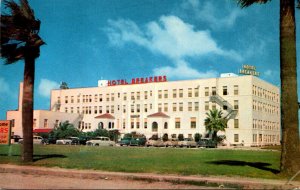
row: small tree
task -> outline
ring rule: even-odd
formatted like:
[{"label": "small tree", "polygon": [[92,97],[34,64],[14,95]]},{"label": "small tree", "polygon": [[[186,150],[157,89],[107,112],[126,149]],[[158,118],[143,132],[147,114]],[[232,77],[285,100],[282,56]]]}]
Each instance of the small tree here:
[{"label": "small tree", "polygon": [[196,142],[198,142],[202,137],[202,135],[198,133],[197,132],[194,136],[195,143]]},{"label": "small tree", "polygon": [[52,131],[50,132],[50,136],[54,138],[61,139],[61,138],[65,138],[73,136],[77,137],[79,136],[81,132],[77,129],[75,128],[73,124],[72,124],[67,121],[64,122],[59,124],[59,126]]},{"label": "small tree", "polygon": [[206,130],[211,134],[212,134],[212,139],[215,140],[216,140],[218,131],[225,131],[225,128],[227,128],[227,119],[222,117],[222,111],[216,110],[218,109],[212,109],[214,110],[210,110],[209,113],[206,113],[207,117],[204,122],[205,126],[206,126]]},{"label": "small tree", "polygon": [[178,140],[181,141],[185,140],[184,139],[184,135],[183,134],[179,134],[178,136]]}]

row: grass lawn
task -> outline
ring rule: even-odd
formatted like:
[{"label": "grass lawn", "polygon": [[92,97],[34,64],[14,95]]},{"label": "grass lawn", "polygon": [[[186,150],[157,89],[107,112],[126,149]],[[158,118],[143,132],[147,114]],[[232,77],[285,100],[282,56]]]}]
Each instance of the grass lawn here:
[{"label": "grass lawn", "polygon": [[[84,169],[90,169],[107,171],[130,172],[155,173],[189,175],[214,175],[237,176],[272,179],[287,179],[283,176],[277,174],[279,170],[280,152],[276,151],[235,150],[215,149],[197,149],[163,148],[107,147],[70,146],[59,145],[34,145],[34,161],[31,165],[38,166],[69,168]],[[20,145],[12,145],[9,151],[9,146],[0,146],[0,164],[10,163],[13,164],[21,164],[20,159]],[[6,156],[10,150],[12,156]]]}]

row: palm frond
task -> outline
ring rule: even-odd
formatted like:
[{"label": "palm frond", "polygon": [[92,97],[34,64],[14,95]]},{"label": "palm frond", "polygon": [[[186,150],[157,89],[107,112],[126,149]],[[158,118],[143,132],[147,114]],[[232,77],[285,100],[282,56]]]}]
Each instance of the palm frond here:
[{"label": "palm frond", "polygon": [[238,4],[243,8],[248,7],[255,3],[265,4],[266,3],[271,0],[237,0]]}]

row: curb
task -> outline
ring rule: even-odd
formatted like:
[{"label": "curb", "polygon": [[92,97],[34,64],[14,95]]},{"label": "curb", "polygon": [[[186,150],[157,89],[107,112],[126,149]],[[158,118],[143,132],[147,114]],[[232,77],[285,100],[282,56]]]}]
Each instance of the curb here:
[{"label": "curb", "polygon": [[43,167],[35,166],[24,166],[4,164],[0,164],[0,173],[13,173],[26,174],[37,175],[58,176],[71,178],[92,179],[96,180],[99,179],[111,180],[115,179],[134,180],[142,180],[150,182],[158,181],[162,181],[169,182],[177,184],[186,184],[202,186],[206,186],[220,188],[248,189],[300,189],[300,182],[294,182],[290,184],[286,184],[286,181],[278,180],[256,179],[248,178],[216,176],[212,177],[202,176],[189,176],[169,175],[165,175],[149,173],[132,173],[114,172],[110,172],[91,170],[85,170],[65,169],[56,167],[52,168]]}]

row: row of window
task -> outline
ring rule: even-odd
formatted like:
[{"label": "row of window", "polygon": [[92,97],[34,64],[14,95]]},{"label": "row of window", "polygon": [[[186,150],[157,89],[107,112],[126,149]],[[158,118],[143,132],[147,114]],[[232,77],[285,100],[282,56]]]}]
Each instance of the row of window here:
[{"label": "row of window", "polygon": [[[89,95],[85,94],[86,95],[69,96],[65,96],[64,99],[64,103],[68,104],[69,103],[80,103],[82,100],[82,103],[96,102],[100,102],[104,101],[104,95],[102,94]],[[130,93],[130,99],[133,100],[141,100],[142,94],[141,92],[132,92],[128,93],[124,92],[122,96],[123,100],[127,102],[127,95],[129,95]],[[194,97],[199,97],[199,88],[188,88],[187,91],[187,97],[191,98]],[[184,96],[184,89],[172,89],[172,98],[183,98]],[[121,93],[106,93],[105,98],[106,102],[113,101],[115,100],[115,96],[116,94],[117,98],[121,98]],[[210,87],[204,87],[204,96],[216,95],[217,91],[216,87],[211,87],[211,94],[210,91]],[[158,99],[168,99],[170,95],[168,90],[158,90]],[[153,94],[151,89],[151,91],[144,91],[143,94],[143,100],[147,100],[150,95],[151,98]],[[222,93],[224,95],[229,95],[229,92],[227,86],[223,86]],[[238,85],[234,85],[234,89],[233,93],[234,95],[238,95],[239,94],[239,90]],[[61,102],[60,97],[58,97],[58,102],[60,103]]]},{"label": "row of window", "polygon": [[253,95],[263,98],[279,103],[279,94],[278,94],[274,92],[269,91],[261,87],[260,87],[253,85],[252,92]]},{"label": "row of window", "polygon": [[279,141],[279,135],[275,135],[263,134],[253,134],[253,142],[256,143],[279,143],[280,139]]},{"label": "row of window", "polygon": [[262,120],[253,119],[253,129],[269,130],[278,131],[279,131],[280,126],[279,122],[274,122],[270,121]]},{"label": "row of window", "polygon": [[279,115],[279,106],[276,106],[262,102],[254,100],[253,101],[253,110],[261,112],[263,112],[271,114],[275,114]]}]

